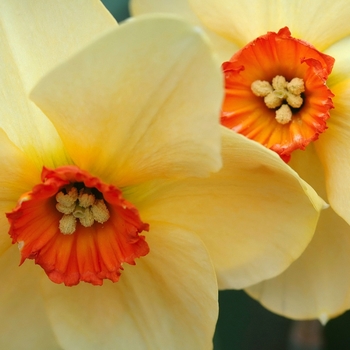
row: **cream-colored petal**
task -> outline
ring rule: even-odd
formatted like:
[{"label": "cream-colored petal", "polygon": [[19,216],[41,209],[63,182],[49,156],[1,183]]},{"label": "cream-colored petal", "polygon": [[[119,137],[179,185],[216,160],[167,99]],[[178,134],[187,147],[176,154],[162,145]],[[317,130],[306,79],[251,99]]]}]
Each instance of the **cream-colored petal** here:
[{"label": "cream-colored petal", "polygon": [[[177,15],[193,24],[201,26],[201,22],[195,14],[189,4],[188,0],[130,0],[130,12],[135,16],[150,13],[168,13]],[[229,60],[238,49],[237,45],[212,31],[204,26],[202,26],[202,30],[204,30],[210,39],[211,45],[218,58],[218,65],[225,61]]]},{"label": "cream-colored petal", "polygon": [[32,189],[32,187],[40,181],[40,174],[41,170],[34,166],[21,150],[19,150],[8,138],[4,131],[0,129],[0,147],[1,151],[0,156],[0,227],[0,255],[10,246],[11,242],[10,236],[8,234],[9,226],[4,213],[9,212],[15,207],[17,202],[22,194]]},{"label": "cream-colored petal", "polygon": [[138,349],[165,349],[169,350],[188,349],[212,349],[212,341],[217,315],[217,288],[215,275],[208,255],[200,240],[194,235],[173,226],[152,222],[146,238],[150,247],[150,254],[136,261],[136,266],[125,265],[119,282],[113,284],[108,281],[101,287],[82,284],[72,288],[56,285],[48,281],[44,285],[45,297],[52,324],[59,340],[64,349]]},{"label": "cream-colored petal", "polygon": [[54,123],[75,163],[106,181],[111,181],[121,186],[160,177],[206,176],[208,172],[217,170],[221,167],[219,113],[223,95],[222,74],[199,30],[172,16],[148,16],[126,22],[114,31],[103,37],[43,79],[32,93],[32,97]]},{"label": "cream-colored petal", "polygon": [[[333,69],[327,81],[327,84],[332,91],[334,86],[347,80],[350,74],[350,65],[348,64],[350,59],[350,36],[338,42],[327,49],[323,52],[335,58],[335,61]],[[341,96],[338,97],[341,99]],[[337,106],[334,107],[337,109]]]},{"label": "cream-colored petal", "polygon": [[328,198],[333,209],[345,220],[350,223],[350,129],[350,80],[349,78],[331,87],[332,91],[335,95],[333,101],[336,108],[331,112],[331,116],[327,123],[328,129],[321,136],[319,141],[315,142],[315,147],[318,155],[323,165],[325,173]]},{"label": "cream-colored petal", "polygon": [[[350,226],[330,208],[321,212],[321,216],[313,239],[302,255],[282,274],[274,278],[248,288],[247,292],[262,303],[268,309],[285,316],[298,319],[307,319],[320,318],[322,322],[350,308],[350,275],[347,270],[350,265]],[[314,148],[319,141],[307,147],[306,151],[297,151],[293,153],[290,165],[324,197],[326,190],[323,170]]]},{"label": "cream-colored petal", "polygon": [[169,13],[177,15],[194,24],[198,24],[200,23],[197,17],[190,6],[188,0],[130,0],[129,5],[130,11],[133,16],[136,16],[149,13]]},{"label": "cream-colored petal", "polygon": [[61,349],[56,341],[48,320],[45,309],[40,289],[40,279],[44,274],[43,270],[30,261],[25,262],[21,267],[18,266],[20,257],[17,247],[13,247],[0,257],[0,277],[1,281],[0,296],[0,325],[1,329],[0,336],[0,348],[8,350],[31,349],[48,349],[56,350]]},{"label": "cream-colored petal", "polygon": [[[319,139],[307,146],[305,150],[297,150],[292,153],[291,161],[287,164],[290,166],[296,171],[301,178],[305,181],[323,198],[327,201],[327,197],[325,185],[325,180],[323,168],[321,163],[318,157],[315,146],[319,143]],[[320,137],[321,140],[324,135],[323,133]]]},{"label": "cream-colored petal", "polygon": [[222,169],[208,179],[191,179],[168,183],[154,183],[146,184],[141,188],[130,188],[123,193],[139,209],[142,219],[146,221],[155,220],[170,222],[200,235],[207,247],[212,258],[218,274],[219,287],[223,289],[232,288],[242,288],[278,274],[286,268],[301,254],[312,237],[323,202],[310,187],[298,177],[296,173],[275,154],[259,144],[222,127],[223,139],[223,155],[224,165]]},{"label": "cream-colored petal", "polygon": [[336,58],[334,69],[330,77],[327,82],[335,96],[333,100],[335,108],[331,112],[331,116],[327,123],[329,127],[315,144],[318,155],[322,162],[325,170],[327,191],[330,203],[335,211],[350,224],[350,209],[348,204],[350,199],[350,164],[350,71],[349,63],[350,57],[350,38],[347,38],[331,47],[326,52]]},{"label": "cream-colored petal", "polygon": [[55,129],[51,123],[43,114],[27,97],[29,92],[40,77],[59,62],[67,57],[101,33],[115,26],[115,21],[99,1],[73,0],[38,0],[32,1],[10,0],[2,0],[0,4],[0,75],[2,79],[0,98],[0,125],[7,133],[12,141],[22,149],[34,161],[39,165],[44,165],[54,167],[61,164],[67,163],[67,157],[63,149],[62,143]]},{"label": "cream-colored petal", "polygon": [[260,302],[271,311],[290,318],[301,319],[310,319],[319,318],[323,323],[330,318],[334,317],[350,308],[350,226],[338,216],[337,216],[331,208],[322,211],[314,238],[299,259],[294,262],[285,272],[274,278],[263,282],[247,289],[248,294]]},{"label": "cream-colored petal", "polygon": [[281,28],[287,26],[289,27],[293,35],[309,42],[321,50],[326,48],[335,42],[350,34],[350,21],[349,23],[350,10],[347,0],[311,0],[307,1],[301,0],[254,0],[250,1],[246,0],[239,1],[225,0],[189,0],[193,10],[206,26],[217,33],[232,41],[238,45],[243,46],[257,37],[264,34],[268,31],[277,31]]}]

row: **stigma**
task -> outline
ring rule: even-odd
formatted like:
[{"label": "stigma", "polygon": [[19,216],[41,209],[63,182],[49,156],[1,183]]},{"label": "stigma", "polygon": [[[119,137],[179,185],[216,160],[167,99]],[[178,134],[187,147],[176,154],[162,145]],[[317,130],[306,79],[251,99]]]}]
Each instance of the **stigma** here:
[{"label": "stigma", "polygon": [[121,190],[114,186],[103,183],[100,179],[75,166],[65,166],[55,169],[43,169],[41,182],[30,191],[22,195],[13,211],[6,214],[10,224],[10,229],[9,233],[12,238],[12,242],[17,244],[21,254],[20,265],[27,259],[32,259],[43,268],[48,277],[55,283],[63,283],[68,286],[73,286],[83,281],[96,285],[101,285],[106,278],[115,283],[119,280],[124,262],[135,266],[135,259],[148,254],[149,248],[144,236],[139,234],[149,229],[148,224],[142,222],[136,207],[123,198]]},{"label": "stigma", "polygon": [[222,108],[221,121],[223,125],[256,141],[279,154],[284,161],[289,161],[293,151],[299,149],[305,149],[310,142],[316,141],[327,128],[326,122],[330,115],[330,111],[333,107],[332,98],[334,96],[327,86],[327,79],[332,70],[334,62],[333,58],[320,52],[309,43],[292,37],[289,30],[286,26],[277,33],[271,32],[256,39],[240,50],[228,61],[224,62],[222,66],[225,78],[225,98]]}]

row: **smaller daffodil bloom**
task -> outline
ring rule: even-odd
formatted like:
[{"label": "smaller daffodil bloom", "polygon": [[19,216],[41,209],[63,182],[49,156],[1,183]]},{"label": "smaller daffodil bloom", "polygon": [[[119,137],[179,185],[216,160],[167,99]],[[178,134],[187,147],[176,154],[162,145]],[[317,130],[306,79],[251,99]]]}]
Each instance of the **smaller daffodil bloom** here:
[{"label": "smaller daffodil bloom", "polygon": [[348,2],[344,0],[303,1],[299,0],[288,1],[268,0],[261,1],[209,0],[177,0],[173,1],[131,0],[132,13],[162,12],[175,13],[196,24],[201,23],[202,27],[209,35],[225,76],[226,96],[223,106],[222,124],[254,140],[275,151],[305,180],[325,199],[329,201],[331,208],[323,211],[313,239],[301,257],[279,276],[247,289],[248,293],[274,312],[297,319],[320,318],[323,322],[350,308],[350,275],[348,269],[350,252],[349,229],[350,217],[350,194],[348,180],[350,172],[350,119],[349,91],[350,27]]},{"label": "smaller daffodil bloom", "polygon": [[[96,1],[88,2],[86,24],[75,29],[74,17],[65,11],[78,11],[79,6],[60,0],[27,1],[28,20],[18,17],[17,2],[3,1],[0,14],[4,47],[0,55],[0,67],[4,77],[0,98],[1,121],[0,142],[1,146],[0,205],[2,216],[0,274],[4,287],[0,293],[0,314],[6,314],[0,339],[0,348],[25,348],[29,343],[38,348],[90,349],[119,347],[129,349],[211,349],[217,314],[217,282],[242,288],[277,275],[298,258],[310,241],[324,203],[304,181],[272,151],[219,125],[219,116],[224,93],[221,71],[201,30],[172,16],[152,16],[128,21],[118,27],[102,6]],[[22,34],[33,33],[31,44],[21,44]],[[21,323],[21,337],[16,336]],[[298,218],[291,225],[290,217]]]}]

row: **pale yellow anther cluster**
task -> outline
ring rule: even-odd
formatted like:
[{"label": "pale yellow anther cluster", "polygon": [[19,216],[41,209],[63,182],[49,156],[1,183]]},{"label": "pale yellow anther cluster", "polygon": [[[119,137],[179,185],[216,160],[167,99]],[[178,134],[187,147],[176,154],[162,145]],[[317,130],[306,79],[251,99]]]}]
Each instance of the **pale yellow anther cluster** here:
[{"label": "pale yellow anther cluster", "polygon": [[259,80],[255,81],[251,84],[251,90],[256,96],[263,97],[266,106],[271,109],[276,109],[276,120],[282,124],[288,124],[292,119],[292,111],[290,107],[295,108],[301,108],[303,101],[301,95],[305,90],[304,81],[300,78],[294,78],[289,82],[286,81],[285,77],[277,75],[272,80],[272,85],[267,81],[263,81]]},{"label": "pale yellow anther cluster", "polygon": [[108,209],[103,199],[96,199],[94,194],[85,189],[82,189],[78,192],[77,188],[71,187],[65,195],[61,190],[56,196],[57,203],[55,208],[60,212],[64,214],[59,222],[59,228],[62,234],[71,234],[75,232],[77,223],[77,219],[79,219],[80,224],[86,227],[91,227],[94,223],[96,221],[102,224],[108,220],[110,216]]}]

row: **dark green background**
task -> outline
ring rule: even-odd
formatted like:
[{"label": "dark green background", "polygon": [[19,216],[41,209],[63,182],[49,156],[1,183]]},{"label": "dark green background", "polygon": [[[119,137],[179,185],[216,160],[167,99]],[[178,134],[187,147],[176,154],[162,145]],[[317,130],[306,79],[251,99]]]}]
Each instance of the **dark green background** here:
[{"label": "dark green background", "polygon": [[[224,291],[219,293],[220,313],[214,340],[215,350],[320,350],[320,348],[306,347],[291,347],[289,340],[289,336],[291,327],[294,321],[281,317],[270,312],[265,309],[258,303],[249,297],[242,291]],[[328,322],[323,329],[323,335],[325,345],[321,350],[350,350],[350,312],[347,312],[341,316]],[[118,21],[121,21],[129,16],[128,7],[128,0],[102,0],[105,5]]]}]

